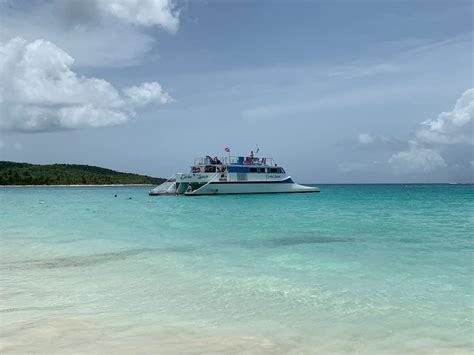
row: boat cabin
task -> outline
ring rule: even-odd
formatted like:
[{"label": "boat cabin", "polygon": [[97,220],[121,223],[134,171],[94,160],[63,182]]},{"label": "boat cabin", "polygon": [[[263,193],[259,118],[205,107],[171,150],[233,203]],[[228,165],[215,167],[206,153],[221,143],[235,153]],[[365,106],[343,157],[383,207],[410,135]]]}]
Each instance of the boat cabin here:
[{"label": "boat cabin", "polygon": [[215,175],[215,179],[224,182],[264,181],[273,180],[278,180],[286,177],[286,173],[284,169],[276,164],[272,158],[262,157],[239,156],[219,157],[214,157],[206,156],[206,157],[194,159],[194,164],[190,170],[190,174],[182,174],[180,180],[188,180],[193,182],[202,181],[207,178],[210,179]]}]

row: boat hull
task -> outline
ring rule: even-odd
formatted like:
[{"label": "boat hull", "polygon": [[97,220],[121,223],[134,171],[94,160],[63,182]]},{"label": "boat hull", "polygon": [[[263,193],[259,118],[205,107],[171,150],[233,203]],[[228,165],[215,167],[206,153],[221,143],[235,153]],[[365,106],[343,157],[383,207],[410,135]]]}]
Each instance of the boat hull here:
[{"label": "boat hull", "polygon": [[320,192],[319,188],[301,185],[292,182],[288,183],[272,183],[264,182],[266,183],[252,182],[213,182],[203,187],[192,192],[187,192],[184,194],[188,196],[205,195],[238,194],[259,194],[282,193],[301,193]]}]

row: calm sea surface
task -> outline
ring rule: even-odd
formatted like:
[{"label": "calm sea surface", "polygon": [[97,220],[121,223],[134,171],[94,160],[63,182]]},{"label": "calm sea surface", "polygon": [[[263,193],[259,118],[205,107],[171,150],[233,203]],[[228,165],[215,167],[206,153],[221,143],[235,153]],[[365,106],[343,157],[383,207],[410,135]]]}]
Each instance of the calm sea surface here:
[{"label": "calm sea surface", "polygon": [[321,185],[321,194],[302,194],[182,197],[148,197],[146,187],[38,188],[0,188],[0,352],[5,353],[255,353],[287,353],[300,354],[323,353],[422,353],[471,354],[473,350],[474,292],[474,186],[461,185]]}]

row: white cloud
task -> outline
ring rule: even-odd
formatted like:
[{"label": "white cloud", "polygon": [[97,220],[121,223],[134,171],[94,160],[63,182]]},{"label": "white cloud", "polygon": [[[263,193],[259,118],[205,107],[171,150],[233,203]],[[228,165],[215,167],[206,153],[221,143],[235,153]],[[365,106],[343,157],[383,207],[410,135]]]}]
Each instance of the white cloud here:
[{"label": "white cloud", "polygon": [[[389,151],[393,152],[401,150],[406,148],[408,144],[404,141],[391,137],[387,137],[379,135],[372,134],[366,133],[360,133],[357,137],[355,141],[357,147],[365,150],[380,151]],[[351,143],[354,143],[352,140]]]},{"label": "white cloud", "polygon": [[145,105],[151,103],[155,103],[164,104],[172,102],[173,100],[168,93],[164,92],[160,84],[156,82],[148,82],[142,84],[138,86],[134,86],[127,88],[123,90],[129,101],[134,104],[139,105]]},{"label": "white cloud", "polygon": [[419,146],[414,140],[410,144],[410,149],[406,151],[403,151],[393,154],[389,161],[389,162],[396,171],[400,173],[425,173],[433,171],[439,168],[443,168],[447,166],[445,161],[437,151]]},{"label": "white cloud", "polygon": [[[436,119],[421,122],[420,127],[413,135],[413,139],[409,141],[403,141],[392,138],[388,138],[367,133],[361,133],[357,136],[356,143],[359,147],[376,151],[386,150],[393,152],[383,165],[385,169],[405,174],[429,173],[443,168],[469,165],[469,159],[466,164],[466,158],[472,157],[472,148],[466,148],[466,144],[474,144],[473,120],[474,114],[474,87],[465,91],[457,101],[452,111],[440,113]],[[372,165],[356,162],[350,164],[342,163],[338,169],[343,172],[350,172],[363,169],[368,171]]]},{"label": "white cloud", "polygon": [[0,41],[7,41],[16,37],[21,37],[31,41],[41,38],[45,38],[58,46],[74,57],[76,64],[82,66],[126,66],[135,65],[143,61],[145,57],[156,56],[156,42],[152,35],[143,27],[158,26],[172,33],[176,32],[179,27],[179,14],[175,9],[174,1],[160,0],[127,1],[123,0],[63,0],[48,1],[41,0],[32,2],[22,2],[13,6],[4,5],[0,3]]},{"label": "white cloud", "polygon": [[16,38],[4,44],[0,44],[0,128],[19,131],[50,131],[64,129],[75,129],[87,127],[97,127],[121,124],[129,120],[134,115],[133,108],[111,84],[105,80],[80,76],[70,69],[75,61],[70,55],[52,43],[41,39],[30,42],[20,38]]},{"label": "white cloud", "polygon": [[428,143],[453,144],[461,144],[463,143],[474,144],[474,134],[473,130],[474,114],[474,87],[465,91],[457,101],[455,106],[452,111],[440,113],[436,119],[431,120],[427,120],[421,123],[422,128],[417,131],[417,137],[420,141]]},{"label": "white cloud", "polygon": [[124,21],[124,22],[136,25],[151,26],[158,25],[170,32],[174,33],[178,30],[179,24],[179,13],[175,9],[174,1],[168,0],[98,0],[98,4],[100,9]]},{"label": "white cloud", "polygon": [[366,133],[360,133],[357,138],[357,142],[360,144],[365,145],[369,145],[373,143],[374,143],[375,139],[370,134]]},{"label": "white cloud", "polygon": [[421,127],[416,133],[415,139],[410,142],[410,149],[405,151],[401,151],[392,155],[388,162],[399,172],[411,173],[420,172],[424,173],[449,166],[439,152],[443,145],[450,144],[474,144],[472,124],[474,115],[474,89],[472,88],[465,91],[457,101],[453,111],[440,113],[436,119],[422,122]]},{"label": "white cloud", "polygon": [[3,18],[0,24],[0,40],[7,41],[18,36],[32,42],[39,38],[47,39],[69,53],[75,60],[75,64],[81,66],[106,67],[120,67],[133,65],[139,63],[153,48],[153,38],[133,27],[115,23],[108,24],[104,26],[95,26],[85,27],[79,25],[65,28],[57,24],[50,14],[41,12],[38,14],[34,13],[21,15],[14,14]]}]

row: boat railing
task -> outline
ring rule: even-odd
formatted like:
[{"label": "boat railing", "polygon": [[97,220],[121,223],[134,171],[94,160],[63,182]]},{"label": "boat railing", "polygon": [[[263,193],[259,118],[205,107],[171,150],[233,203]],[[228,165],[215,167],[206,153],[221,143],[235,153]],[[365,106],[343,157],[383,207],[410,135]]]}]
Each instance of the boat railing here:
[{"label": "boat railing", "polygon": [[253,158],[249,156],[231,156],[229,160],[230,164],[241,165],[252,165],[269,166],[273,166],[274,162],[273,158],[263,157],[253,157]]},{"label": "boat railing", "polygon": [[228,156],[218,157],[218,161],[216,162],[215,158],[213,158],[209,157],[200,157],[194,159],[194,166],[201,165],[218,165],[222,164],[227,165],[231,164],[234,165],[247,165],[270,166],[274,166],[275,164],[273,158],[261,157],[255,157],[251,158],[250,156]]},{"label": "boat railing", "polygon": [[176,174],[175,174],[161,184],[149,191],[149,195],[164,195],[175,194],[176,192]]},{"label": "boat railing", "polygon": [[211,165],[227,164],[227,160],[226,157],[217,157],[218,159],[218,163],[216,164],[216,162],[212,160],[216,158],[206,157],[200,157],[194,159],[194,165]]},{"label": "boat railing", "polygon": [[211,176],[207,183],[200,187],[196,190],[192,191],[193,190],[184,192],[187,195],[191,195],[196,194],[199,192],[197,191],[203,190],[218,177],[221,175],[219,174],[221,173],[217,172],[215,174]]}]

